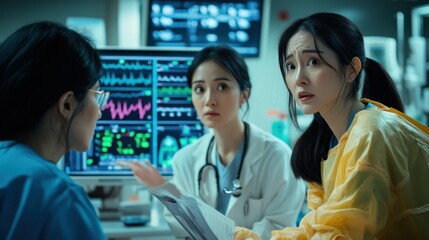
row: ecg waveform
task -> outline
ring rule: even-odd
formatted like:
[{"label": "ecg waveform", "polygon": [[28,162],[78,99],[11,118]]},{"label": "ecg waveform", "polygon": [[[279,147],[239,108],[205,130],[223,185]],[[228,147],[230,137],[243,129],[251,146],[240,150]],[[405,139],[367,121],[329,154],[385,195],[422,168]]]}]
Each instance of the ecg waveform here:
[{"label": "ecg waveform", "polygon": [[138,98],[136,103],[132,103],[131,100],[118,101],[114,101],[114,99],[110,99],[103,109],[103,115],[102,120],[139,120],[150,119],[150,113],[152,106],[151,102],[149,97],[144,101],[140,98]]},{"label": "ecg waveform", "polygon": [[192,62],[192,60],[183,60],[181,61],[177,60],[174,60],[170,61],[159,61],[158,63],[158,67],[157,71],[160,72],[175,72],[186,73],[188,69]]},{"label": "ecg waveform", "polygon": [[103,69],[124,70],[151,70],[153,67],[152,62],[148,60],[148,64],[141,64],[141,62],[139,61],[132,61],[131,63],[126,61],[122,59],[121,59],[117,61],[107,62],[103,62],[102,65]]},{"label": "ecg waveform", "polygon": [[187,83],[187,78],[186,76],[182,76],[166,75],[158,74],[157,80],[161,83],[164,82],[172,83],[170,82],[177,83]]},{"label": "ecg waveform", "polygon": [[192,97],[191,96],[183,97],[165,96],[166,97],[161,97],[156,100],[158,105],[164,106],[168,105],[172,106],[183,105],[190,105],[192,101]]},{"label": "ecg waveform", "polygon": [[132,72],[127,74],[125,73],[118,73],[114,72],[106,71],[104,75],[101,77],[100,81],[103,87],[104,86],[114,86],[118,85],[121,86],[126,85],[124,86],[143,87],[147,87],[152,84],[152,78],[149,72],[148,74],[147,72],[146,77],[141,71],[140,73],[136,73]]},{"label": "ecg waveform", "polygon": [[158,95],[161,96],[167,95],[170,96],[176,96],[178,95],[189,96],[193,93],[192,92],[191,88],[187,87],[175,87],[169,86],[171,87],[159,87],[158,90]]},{"label": "ecg waveform", "polygon": [[[142,89],[141,91],[135,92],[129,92],[123,91],[119,92],[113,91],[110,92],[110,98],[135,98],[144,97],[148,97],[152,96],[152,90],[150,89]],[[148,100],[149,102],[149,99]]]}]

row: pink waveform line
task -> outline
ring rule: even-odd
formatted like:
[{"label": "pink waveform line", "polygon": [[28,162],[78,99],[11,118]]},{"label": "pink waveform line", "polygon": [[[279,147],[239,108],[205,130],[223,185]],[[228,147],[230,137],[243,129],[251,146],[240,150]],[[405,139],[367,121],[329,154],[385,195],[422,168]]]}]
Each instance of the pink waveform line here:
[{"label": "pink waveform line", "polygon": [[138,111],[139,113],[139,119],[143,119],[146,114],[151,108],[151,104],[150,102],[146,104],[143,107],[141,99],[138,99],[137,104],[131,104],[128,107],[128,103],[119,101],[115,103],[111,100],[107,103],[103,109],[103,111],[105,110],[109,110],[111,114],[111,118],[115,120],[118,115],[120,120],[124,119],[124,117],[128,116],[133,112]]}]

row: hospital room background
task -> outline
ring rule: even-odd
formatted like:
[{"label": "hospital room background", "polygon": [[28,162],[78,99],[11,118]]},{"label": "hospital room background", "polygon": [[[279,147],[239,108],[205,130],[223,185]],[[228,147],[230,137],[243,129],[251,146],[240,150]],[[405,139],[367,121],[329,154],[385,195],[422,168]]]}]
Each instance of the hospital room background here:
[{"label": "hospital room background", "polygon": [[[249,68],[251,80],[253,84],[249,110],[244,119],[253,123],[284,141],[292,147],[300,132],[292,126],[287,113],[287,94],[277,62],[277,44],[281,32],[294,21],[315,12],[328,11],[343,14],[357,24],[364,36],[367,55],[381,62],[392,76],[405,104],[406,113],[428,126],[429,118],[429,0],[303,0],[299,1],[283,0],[190,0],[186,1],[170,0],[22,0],[0,1],[0,42],[4,41],[12,32],[25,24],[40,20],[51,20],[63,23],[89,36],[100,51],[104,71],[100,86],[111,91],[111,97],[96,128],[92,148],[85,154],[70,153],[58,166],[85,188],[98,211],[104,231],[109,239],[174,239],[162,215],[162,206],[135,180],[130,171],[116,167],[114,161],[124,159],[150,159],[167,179],[173,175],[170,160],[175,151],[197,139],[208,130],[204,128],[193,110],[185,78],[186,68],[197,50],[208,44],[224,42],[230,44],[244,56]],[[298,120],[302,128],[311,120],[312,116],[299,115]]]}]

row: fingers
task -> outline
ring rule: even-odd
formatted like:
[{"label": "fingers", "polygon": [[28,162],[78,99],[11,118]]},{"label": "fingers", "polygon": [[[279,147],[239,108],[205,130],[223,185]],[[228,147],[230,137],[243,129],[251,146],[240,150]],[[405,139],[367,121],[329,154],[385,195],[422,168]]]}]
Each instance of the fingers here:
[{"label": "fingers", "polygon": [[119,166],[127,168],[131,168],[130,163],[131,162],[121,161],[116,161],[115,164]]},{"label": "fingers", "polygon": [[129,161],[116,161],[116,163],[115,164],[122,167],[128,168],[134,171],[135,170],[141,169],[143,168],[153,170],[154,168],[152,164],[148,161],[146,160],[140,163],[140,162],[135,160],[131,162]]},{"label": "fingers", "polygon": [[151,163],[150,161],[146,160],[143,162],[143,166],[151,171],[153,171],[157,170]]},{"label": "fingers", "polygon": [[137,174],[137,173],[141,174],[145,174],[151,171],[151,170],[147,164],[147,162],[143,162],[141,163],[137,161],[133,161],[128,164],[132,171]]},{"label": "fingers", "polygon": [[128,168],[132,171],[137,178],[139,180],[145,183],[145,177],[152,169],[147,165],[148,163],[151,164],[147,161],[145,161],[141,163],[137,161],[128,162],[126,161],[117,161],[116,164],[123,167]]},{"label": "fingers", "polygon": [[144,160],[143,162],[135,161],[117,161],[116,164],[123,167],[131,169],[134,175],[137,179],[138,181],[147,186],[151,188],[154,187],[158,186],[162,184],[166,181],[158,171],[157,168],[152,165],[148,160]]}]

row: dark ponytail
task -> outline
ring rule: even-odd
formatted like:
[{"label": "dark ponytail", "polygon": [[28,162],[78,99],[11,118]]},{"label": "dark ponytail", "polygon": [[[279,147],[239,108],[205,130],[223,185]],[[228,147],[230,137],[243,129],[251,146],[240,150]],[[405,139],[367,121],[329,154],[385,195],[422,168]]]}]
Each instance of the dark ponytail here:
[{"label": "dark ponytail", "polygon": [[367,58],[365,69],[365,76],[363,84],[362,97],[366,98],[382,103],[388,107],[392,107],[400,111],[404,112],[404,106],[402,102],[398,91],[392,79],[383,66],[379,63],[369,58]]},{"label": "dark ponytail", "polygon": [[297,178],[301,178],[307,181],[316,182],[321,183],[321,169],[320,165],[322,159],[326,159],[329,149],[330,140],[333,134],[326,122],[321,116],[320,114],[316,113],[309,127],[305,130],[297,141],[292,152],[291,161],[292,170]]}]

